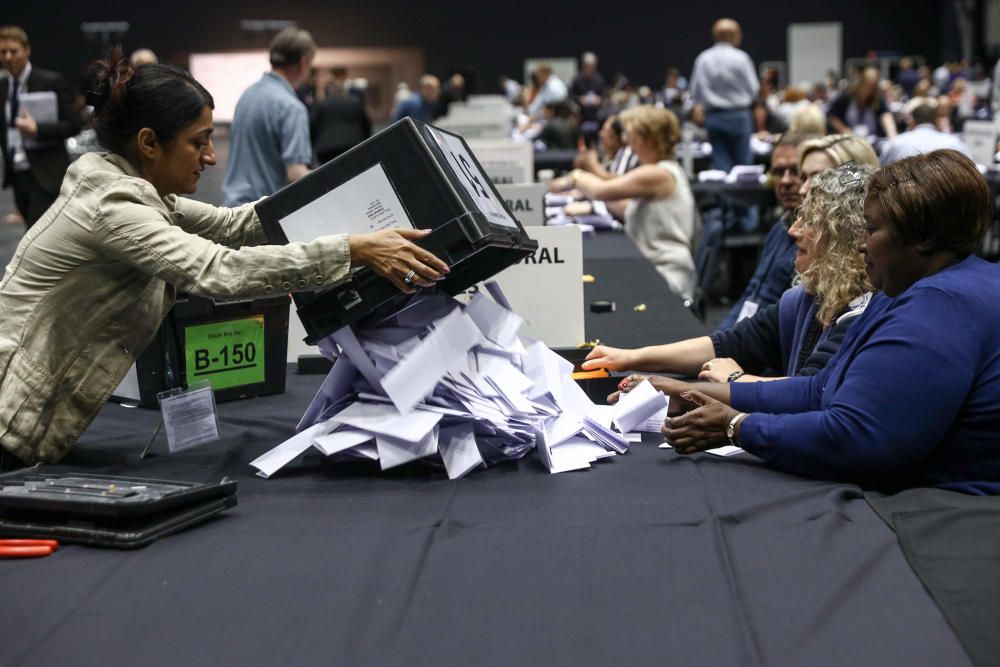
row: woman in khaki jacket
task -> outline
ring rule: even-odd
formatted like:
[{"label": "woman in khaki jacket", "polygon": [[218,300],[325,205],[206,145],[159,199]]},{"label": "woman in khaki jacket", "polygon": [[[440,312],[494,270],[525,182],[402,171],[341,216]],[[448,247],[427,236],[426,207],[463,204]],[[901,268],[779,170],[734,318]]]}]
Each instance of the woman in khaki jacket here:
[{"label": "woman in khaki jacket", "polygon": [[310,242],[268,247],[252,204],[230,209],[211,206],[176,196],[195,192],[203,168],[216,163],[212,138],[212,96],[186,72],[164,65],[147,65],[134,70],[118,51],[92,67],[98,83],[93,94],[98,138],[111,152],[86,154],[69,168],[58,199],[22,240],[0,283],[0,467],[8,469],[39,461],[54,462],[62,458],[97,414],[138,355],[148,345],[173,303],[175,290],[221,297],[249,297],[328,285],[346,276],[352,266],[367,265],[406,292],[441,279],[449,269],[441,260],[410,242],[427,234],[426,230],[386,230],[370,234],[325,236]]}]

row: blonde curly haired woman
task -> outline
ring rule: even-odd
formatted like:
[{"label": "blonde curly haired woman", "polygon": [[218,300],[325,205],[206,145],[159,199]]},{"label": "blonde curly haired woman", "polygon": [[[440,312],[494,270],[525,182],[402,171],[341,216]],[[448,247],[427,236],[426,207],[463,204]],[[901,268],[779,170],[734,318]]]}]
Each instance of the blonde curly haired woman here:
[{"label": "blonde curly haired woman", "polygon": [[[866,184],[874,169],[851,162],[813,177],[810,192],[789,232],[798,247],[796,256],[797,284],[785,292],[778,304],[767,307],[728,330],[716,332],[711,335],[670,344],[629,350],[598,346],[588,356],[583,369],[600,368],[677,373],[717,382],[776,380],[774,376],[813,375],[823,368],[839,347],[853,318],[863,312],[870,298],[872,289],[857,245],[864,229],[863,205]],[[643,376],[633,376],[626,382],[633,386]]]}]

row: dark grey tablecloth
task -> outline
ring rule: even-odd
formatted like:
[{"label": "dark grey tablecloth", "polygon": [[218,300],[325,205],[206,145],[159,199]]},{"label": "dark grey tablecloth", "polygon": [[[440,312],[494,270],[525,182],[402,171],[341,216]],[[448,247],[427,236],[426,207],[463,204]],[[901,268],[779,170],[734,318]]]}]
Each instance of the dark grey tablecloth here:
[{"label": "dark grey tablecloth", "polygon": [[215,520],[132,553],[68,546],[44,560],[0,561],[0,615],[5,627],[0,664],[293,665],[964,665],[968,659],[932,600],[907,565],[894,535],[869,507],[856,487],[803,480],[767,469],[749,456],[721,459],[706,454],[686,459],[648,443],[585,472],[549,476],[534,457],[448,482],[440,469],[418,465],[384,473],[369,465],[331,465],[314,454],[269,481],[254,477],[247,463],[288,436],[321,378],[290,375],[287,393],[221,405],[224,439],[201,449],[139,461],[137,455],[157,420],[156,412],[108,405],[59,469],[203,481],[229,476],[239,479],[240,506]]}]

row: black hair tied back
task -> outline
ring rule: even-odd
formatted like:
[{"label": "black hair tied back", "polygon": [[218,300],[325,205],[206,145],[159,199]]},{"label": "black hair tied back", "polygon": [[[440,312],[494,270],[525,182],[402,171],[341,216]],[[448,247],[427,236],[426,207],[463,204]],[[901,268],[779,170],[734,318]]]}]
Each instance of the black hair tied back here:
[{"label": "black hair tied back", "polygon": [[115,109],[121,106],[128,89],[128,85],[134,75],[135,71],[123,53],[120,46],[115,46],[105,58],[93,62],[88,72],[90,85],[86,95],[87,103],[93,107],[97,116],[115,115]]},{"label": "black hair tied back", "polygon": [[116,47],[104,58],[93,62],[89,68],[87,102],[95,108],[95,128],[99,144],[128,158],[137,134],[144,128],[152,129],[160,141],[167,142],[173,140],[182,129],[199,118],[205,108],[214,109],[214,102],[210,94],[186,71],[169,65],[151,64],[134,68],[125,57],[120,47]]}]

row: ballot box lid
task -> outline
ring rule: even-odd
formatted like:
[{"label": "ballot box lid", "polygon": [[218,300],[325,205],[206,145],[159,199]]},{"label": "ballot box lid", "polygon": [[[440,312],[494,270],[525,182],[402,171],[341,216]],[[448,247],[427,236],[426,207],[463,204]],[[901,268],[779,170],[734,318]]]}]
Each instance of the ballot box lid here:
[{"label": "ballot box lid", "polygon": [[[452,271],[436,288],[454,295],[516,263],[537,248],[491,182],[464,140],[459,136],[406,117],[256,205],[257,213],[272,244],[311,240],[324,234],[368,232],[391,227],[409,227],[433,230],[417,243],[447,262]],[[383,317],[407,301],[392,284],[367,267],[358,267],[343,281],[320,291],[295,293],[294,298],[310,344],[345,326],[372,316]]]}]

